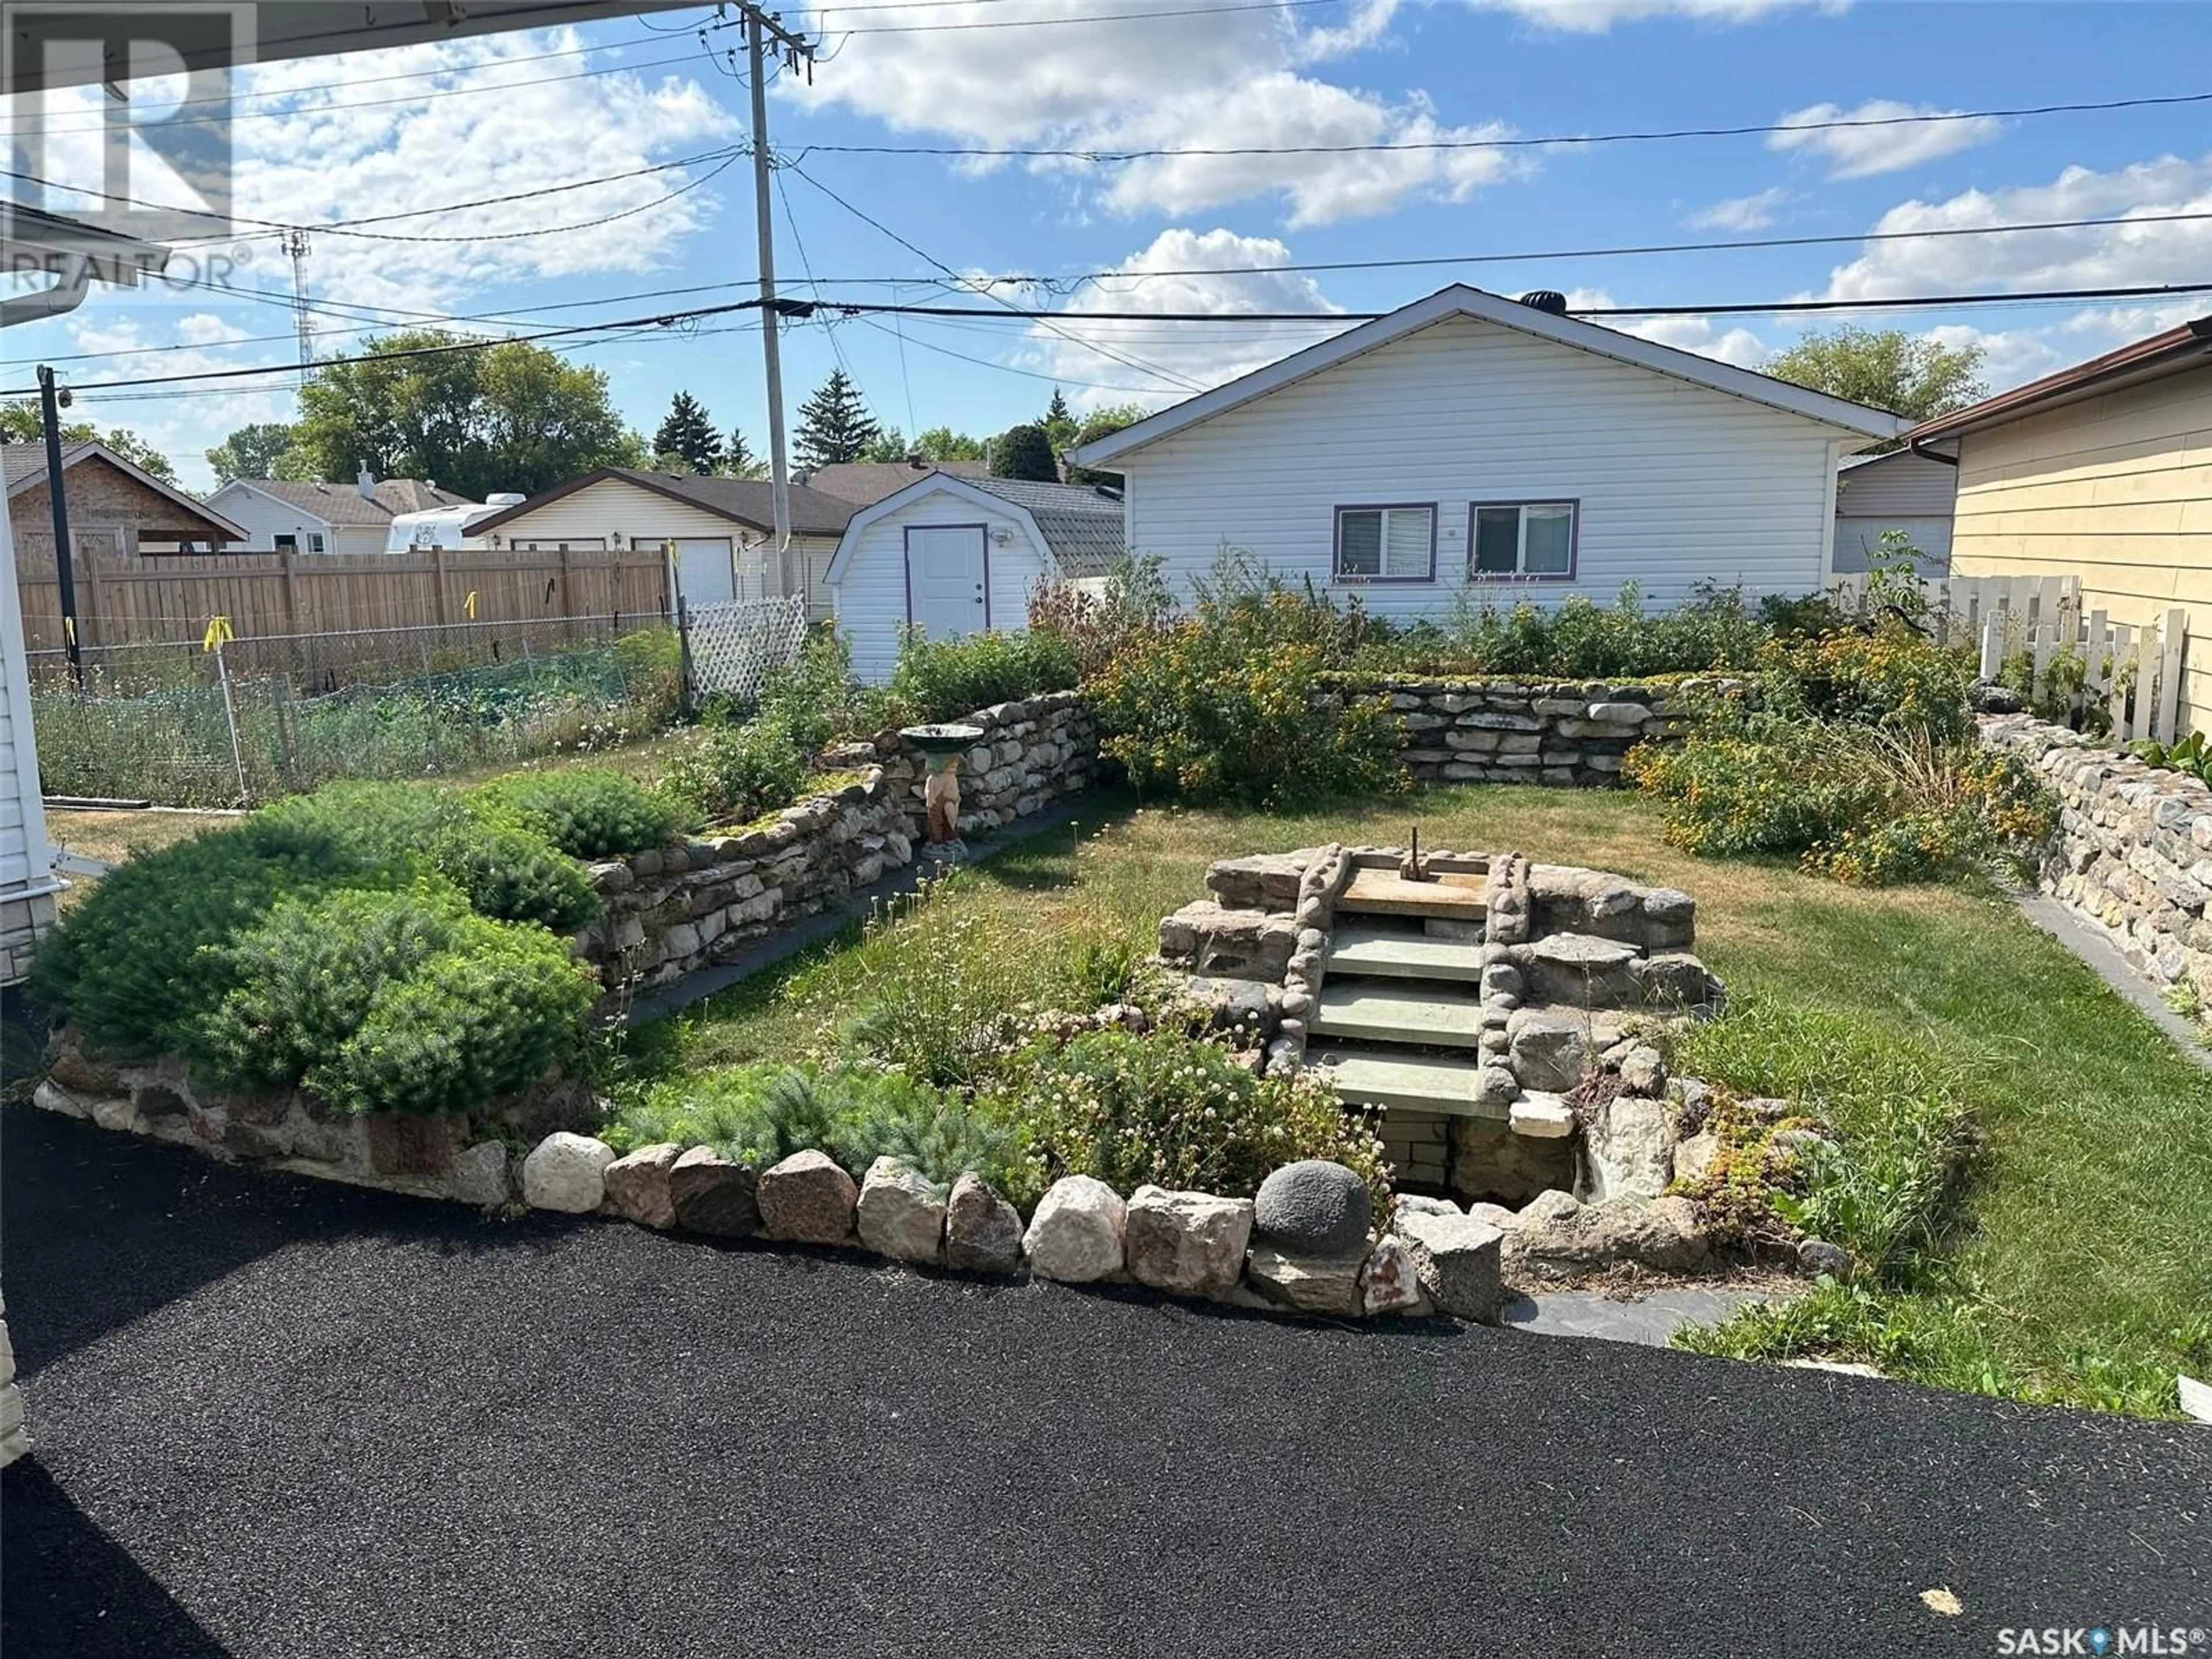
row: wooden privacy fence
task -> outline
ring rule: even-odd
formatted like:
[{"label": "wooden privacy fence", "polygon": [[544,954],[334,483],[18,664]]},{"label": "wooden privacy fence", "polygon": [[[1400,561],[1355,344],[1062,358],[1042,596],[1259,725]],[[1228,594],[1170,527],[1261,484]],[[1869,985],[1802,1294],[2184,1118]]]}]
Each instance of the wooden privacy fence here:
[{"label": "wooden privacy fence", "polygon": [[[1939,642],[1977,647],[1982,678],[1997,680],[2008,663],[2026,662],[2032,696],[2041,700],[2057,693],[2078,709],[2103,708],[2110,717],[2112,738],[2118,744],[2147,737],[2170,743],[2185,735],[2180,720],[2188,637],[2188,612],[2172,607],[2155,621],[2137,625],[2113,622],[2101,608],[2083,611],[2081,579],[2071,575],[1924,578],[1917,584],[1927,603],[1924,624]],[[1831,592],[1839,604],[1863,611],[1875,609],[1893,589],[1862,574],[1839,578]]]},{"label": "wooden privacy fence", "polygon": [[[361,630],[585,620],[604,626],[611,618],[659,619],[670,614],[666,556],[654,550],[545,552],[433,550],[392,555],[240,554],[185,557],[122,556],[91,538],[71,538],[78,544],[73,563],[79,642],[88,647],[200,640],[215,616],[227,617],[237,636],[343,634]],[[18,556],[17,579],[27,648],[35,652],[64,647],[58,576],[52,561]]]}]

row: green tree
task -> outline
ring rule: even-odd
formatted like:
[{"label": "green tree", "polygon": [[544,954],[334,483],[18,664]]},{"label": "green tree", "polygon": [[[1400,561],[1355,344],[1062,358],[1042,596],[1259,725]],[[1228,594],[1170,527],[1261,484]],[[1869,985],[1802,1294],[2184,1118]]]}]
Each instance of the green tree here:
[{"label": "green tree", "polygon": [[732,428],[725,445],[720,471],[720,476],[742,479],[758,479],[769,476],[769,462],[751,450],[740,428]]},{"label": "green tree", "polygon": [[[1146,418],[1148,412],[1137,404],[1112,405],[1097,410],[1085,419],[1068,448],[1078,447],[1115,433]],[[1122,475],[1115,471],[1080,466],[1070,463],[1066,467],[1067,481],[1072,483],[1120,485]]]},{"label": "green tree", "polygon": [[495,489],[533,493],[600,465],[642,465],[648,451],[609,405],[605,373],[574,365],[540,346],[513,341],[405,356],[413,350],[480,343],[439,330],[408,331],[368,343],[362,355],[322,364],[302,391],[295,454],[314,476],[343,478],[364,466],[383,477],[416,477],[477,499]]},{"label": "green tree", "polygon": [[865,448],[860,458],[864,461],[880,463],[897,463],[905,460],[909,452],[909,447],[900,428],[888,426],[882,428]]},{"label": "green tree", "polygon": [[914,452],[926,459],[935,461],[962,460],[980,462],[988,459],[988,447],[984,441],[966,434],[955,432],[948,427],[941,425],[922,431],[915,441]]},{"label": "green tree", "polygon": [[1047,410],[1038,423],[1043,428],[1056,455],[1077,441],[1079,424],[1060,389],[1055,386]]},{"label": "green tree", "polygon": [[793,450],[799,465],[809,469],[859,460],[879,434],[878,425],[866,410],[860,391],[841,367],[833,370],[826,381],[802,404]]},{"label": "green tree", "polygon": [[1830,332],[1809,332],[1795,345],[1771,358],[1764,367],[1766,374],[1830,395],[1924,421],[1980,400],[1987,392],[1978,374],[1985,354],[1979,345],[1948,347],[1898,329],[1873,331],[1846,325]]},{"label": "green tree", "polygon": [[1042,426],[1032,423],[1012,428],[992,445],[989,464],[990,476],[1012,479],[1055,483],[1059,475],[1052,445]]},{"label": "green tree", "polygon": [[[177,476],[168,459],[128,428],[115,428],[103,431],[90,422],[64,420],[60,432],[64,443],[98,441],[146,472],[173,485]],[[29,444],[44,442],[45,430],[40,400],[33,397],[0,404],[0,441]]]},{"label": "green tree", "polygon": [[271,478],[289,476],[279,470],[295,441],[295,428],[289,422],[255,422],[234,430],[221,444],[205,452],[206,461],[220,483],[239,478]]},{"label": "green tree", "polygon": [[675,393],[668,413],[655,433],[653,444],[657,458],[673,455],[684,462],[684,469],[700,475],[714,473],[722,458],[723,442],[702,405],[685,390]]}]

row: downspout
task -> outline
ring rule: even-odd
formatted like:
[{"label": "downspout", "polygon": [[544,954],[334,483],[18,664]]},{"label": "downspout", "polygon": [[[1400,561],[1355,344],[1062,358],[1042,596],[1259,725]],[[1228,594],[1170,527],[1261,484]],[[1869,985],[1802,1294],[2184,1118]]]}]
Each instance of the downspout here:
[{"label": "downspout", "polygon": [[1960,465],[1959,457],[1943,454],[1924,448],[1925,440],[1912,439],[1906,441],[1909,452],[1917,457],[1955,468]]}]

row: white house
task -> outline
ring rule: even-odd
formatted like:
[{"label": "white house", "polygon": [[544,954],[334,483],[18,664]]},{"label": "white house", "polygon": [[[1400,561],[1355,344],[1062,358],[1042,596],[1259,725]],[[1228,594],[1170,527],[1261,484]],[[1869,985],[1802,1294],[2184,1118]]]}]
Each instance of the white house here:
[{"label": "white house", "polygon": [[1851,457],[1842,463],[1838,474],[1834,568],[1838,572],[1864,572],[1881,550],[1881,535],[1891,529],[1904,532],[1922,556],[1917,562],[1922,574],[1943,575],[1949,568],[1954,509],[1959,470],[1955,460],[1900,448],[1881,455]]},{"label": "white house", "polygon": [[392,526],[398,516],[446,509],[486,508],[464,496],[422,481],[409,479],[376,480],[365,474],[355,483],[269,479],[229,479],[208,497],[208,503],[246,529],[249,538],[242,551],[286,551],[302,554],[381,554],[386,551]]},{"label": "white house", "polygon": [[[674,562],[679,590],[689,606],[773,596],[778,590],[775,565],[772,486],[769,482],[608,467],[582,475],[470,525],[469,534],[495,548],[549,551],[666,546]],[[822,582],[839,538],[854,511],[853,503],[793,483],[789,491],[793,540],[805,574],[811,619],[830,614]]]},{"label": "white house", "polygon": [[1608,602],[1629,582],[1659,606],[1680,601],[1700,581],[1742,586],[1754,594],[1815,592],[1830,573],[1839,457],[1903,429],[1899,417],[1561,314],[1555,294],[1517,301],[1455,285],[1077,449],[1071,459],[1124,476],[1127,547],[1163,559],[1170,579],[1183,584],[1208,569],[1224,546],[1249,550],[1277,574],[1362,598],[1371,612],[1395,617],[1437,615],[1471,584],[1547,601],[1576,592]]},{"label": "white house", "polygon": [[882,680],[895,667],[902,629],[916,625],[932,640],[1024,625],[1030,593],[1046,575],[1073,580],[1100,575],[1123,550],[1123,507],[1117,493],[1092,487],[933,473],[853,514],[824,574],[838,623],[850,641],[854,669],[864,679]]}]

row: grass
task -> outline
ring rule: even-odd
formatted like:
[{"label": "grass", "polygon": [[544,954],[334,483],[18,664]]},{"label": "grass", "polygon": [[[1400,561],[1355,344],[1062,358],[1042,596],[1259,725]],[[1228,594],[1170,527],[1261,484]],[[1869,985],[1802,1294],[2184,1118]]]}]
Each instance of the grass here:
[{"label": "grass", "polygon": [[[2173,1411],[2172,1372],[2212,1368],[2212,1077],[1993,889],[1978,881],[1876,890],[1848,888],[1777,863],[1699,860],[1664,845],[1655,805],[1630,794],[1480,787],[1430,791],[1412,801],[1285,815],[1146,807],[1102,798],[1085,823],[1035,839],[957,877],[950,902],[1024,942],[1033,994],[1044,1000],[1076,982],[1071,963],[1080,944],[1121,940],[1149,950],[1158,918],[1200,894],[1211,859],[1340,839],[1400,842],[1417,821],[1425,847],[1520,850],[1541,861],[1582,864],[1690,890],[1699,901],[1698,950],[1730,988],[1728,1016],[1692,1035],[1685,1060],[1744,1091],[1792,1094],[1835,1125],[1859,1170],[1843,1217],[1868,1273],[1850,1287],[1823,1286],[1784,1315],[1736,1323],[1692,1342],[1736,1353],[1828,1352],[1945,1386],[2138,1411]],[[695,1066],[791,1056],[810,1047],[901,945],[896,927],[864,939],[856,928],[634,1038],[623,1064],[648,1077]]]}]

